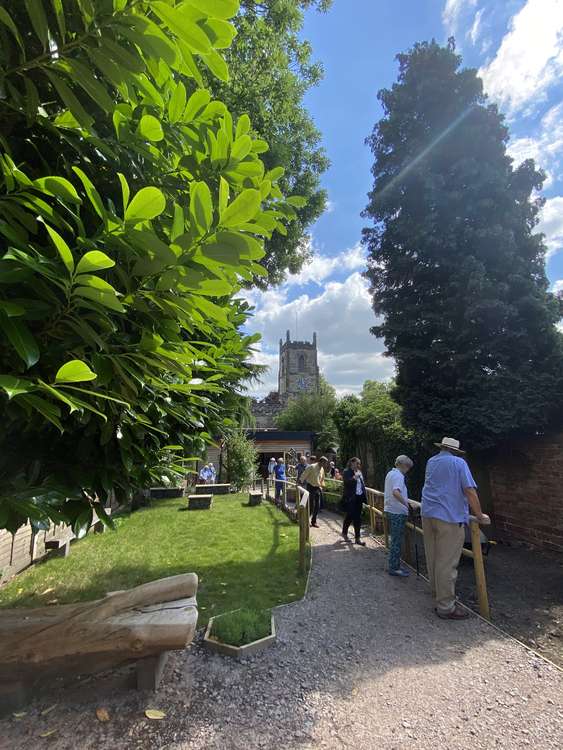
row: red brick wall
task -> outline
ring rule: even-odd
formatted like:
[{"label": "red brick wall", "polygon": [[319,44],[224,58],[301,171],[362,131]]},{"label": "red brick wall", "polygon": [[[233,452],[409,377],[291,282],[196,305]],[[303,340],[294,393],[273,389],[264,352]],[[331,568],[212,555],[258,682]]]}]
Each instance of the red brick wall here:
[{"label": "red brick wall", "polygon": [[499,452],[488,468],[489,472],[493,519],[500,538],[524,540],[547,549],[563,551],[563,433],[555,436],[538,438],[515,444]]}]

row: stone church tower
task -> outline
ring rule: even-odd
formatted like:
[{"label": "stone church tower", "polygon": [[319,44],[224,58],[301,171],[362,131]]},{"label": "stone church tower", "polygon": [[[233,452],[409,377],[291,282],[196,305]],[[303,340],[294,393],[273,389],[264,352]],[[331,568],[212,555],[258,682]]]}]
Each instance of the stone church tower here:
[{"label": "stone church tower", "polygon": [[317,348],[316,333],[314,333],[312,343],[300,341],[291,341],[289,329],[286,334],[286,341],[279,340],[279,360],[278,391],[280,398],[284,399],[309,392],[319,392],[319,371],[317,359]]}]

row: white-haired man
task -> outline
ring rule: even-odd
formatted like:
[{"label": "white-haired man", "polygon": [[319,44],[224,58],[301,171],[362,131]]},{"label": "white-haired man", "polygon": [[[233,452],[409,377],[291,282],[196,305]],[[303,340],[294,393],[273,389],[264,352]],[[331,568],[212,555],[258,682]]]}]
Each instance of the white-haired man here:
[{"label": "white-haired man", "polygon": [[465,538],[465,527],[469,519],[469,506],[480,523],[490,523],[489,517],[482,512],[475,481],[465,460],[458,439],[444,437],[441,443],[434,444],[440,448],[440,453],[429,460],[426,469],[425,482],[422,492],[422,520],[427,568],[437,615],[442,618],[457,620],[466,618],[469,612],[456,604],[455,587],[458,566]]},{"label": "white-haired man", "polygon": [[385,478],[384,491],[384,511],[390,527],[391,539],[389,550],[388,571],[391,576],[408,577],[409,571],[400,566],[400,556],[403,537],[409,510],[408,495],[405,482],[405,475],[413,467],[413,462],[407,455],[399,455],[395,461],[395,467],[389,471]]}]

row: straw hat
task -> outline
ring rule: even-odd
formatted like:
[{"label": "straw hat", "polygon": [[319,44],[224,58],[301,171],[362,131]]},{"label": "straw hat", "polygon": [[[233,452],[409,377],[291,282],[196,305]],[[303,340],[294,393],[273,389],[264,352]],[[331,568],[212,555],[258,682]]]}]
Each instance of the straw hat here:
[{"label": "straw hat", "polygon": [[460,442],[456,439],[448,437],[444,437],[441,443],[434,443],[434,445],[440,448],[443,448],[454,451],[461,454],[465,454],[465,451],[460,449]]}]

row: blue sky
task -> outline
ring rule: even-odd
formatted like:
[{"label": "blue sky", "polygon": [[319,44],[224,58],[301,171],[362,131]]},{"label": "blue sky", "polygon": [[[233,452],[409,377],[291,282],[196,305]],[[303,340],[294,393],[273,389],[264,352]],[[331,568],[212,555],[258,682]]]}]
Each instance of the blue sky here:
[{"label": "blue sky", "polygon": [[263,395],[274,388],[277,375],[277,342],[289,327],[293,338],[310,339],[314,330],[318,333],[320,368],[339,393],[357,392],[366,379],[385,379],[393,376],[393,362],[383,356],[383,344],[368,332],[375,320],[361,273],[365,267],[364,253],[359,244],[364,220],[360,217],[371,182],[372,155],[363,142],[382,113],[376,97],[378,89],[392,85],[397,75],[396,53],[407,50],[414,42],[434,38],[444,43],[452,33],[466,65],[480,69],[488,93],[506,115],[511,133],[510,153],[517,163],[532,156],[549,174],[543,193],[547,200],[540,229],[545,231],[549,249],[548,275],[556,290],[563,288],[563,0],[352,0],[335,0],[328,14],[308,11],[303,36],[312,42],[316,59],[323,62],[326,79],[307,95],[306,103],[321,133],[332,166],[322,179],[329,196],[329,209],[311,230],[314,261],[280,287],[249,295],[257,310],[250,329],[262,333],[263,341],[257,360],[271,366],[260,390]]}]

